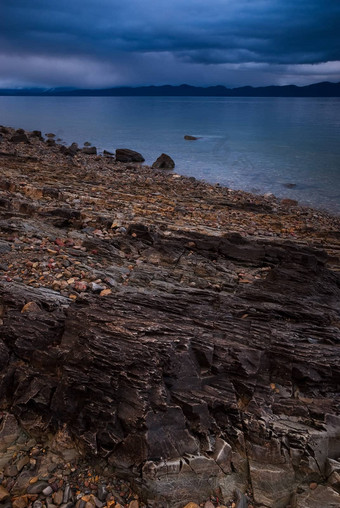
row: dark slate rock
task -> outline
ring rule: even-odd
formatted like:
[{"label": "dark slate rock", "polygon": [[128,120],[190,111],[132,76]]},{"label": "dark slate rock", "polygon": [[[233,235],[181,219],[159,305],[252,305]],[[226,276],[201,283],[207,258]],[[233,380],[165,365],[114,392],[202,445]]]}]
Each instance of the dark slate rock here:
[{"label": "dark slate rock", "polygon": [[143,156],[139,153],[130,149],[120,148],[121,149],[116,149],[115,158],[116,156],[116,161],[121,162],[144,162],[145,160]]}]

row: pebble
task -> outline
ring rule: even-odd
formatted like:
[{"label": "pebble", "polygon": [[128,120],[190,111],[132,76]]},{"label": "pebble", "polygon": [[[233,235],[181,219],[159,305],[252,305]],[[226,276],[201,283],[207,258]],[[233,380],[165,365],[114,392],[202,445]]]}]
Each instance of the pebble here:
[{"label": "pebble", "polygon": [[70,499],[71,491],[71,489],[69,485],[66,485],[65,489],[64,490],[63,499],[63,503],[67,503]]},{"label": "pebble", "polygon": [[54,493],[52,497],[55,504],[57,505],[61,505],[63,501],[63,492],[61,489]]},{"label": "pebble", "polygon": [[48,488],[48,483],[45,481],[37,481],[37,482],[32,485],[31,485],[28,487],[27,492],[29,494],[40,494],[47,486]]},{"label": "pebble", "polygon": [[9,492],[1,485],[0,486],[0,501],[1,503],[7,500],[10,496]]},{"label": "pebble", "polygon": [[48,496],[52,494],[53,492],[53,488],[51,486],[47,486],[49,487],[44,488],[42,492],[45,496]]},{"label": "pebble", "polygon": [[28,505],[29,501],[27,496],[20,496],[12,500],[12,507],[15,508],[26,508]]},{"label": "pebble", "polygon": [[101,484],[99,484],[98,487],[97,495],[98,499],[102,502],[105,501],[106,497],[108,493],[108,492],[105,485]]}]

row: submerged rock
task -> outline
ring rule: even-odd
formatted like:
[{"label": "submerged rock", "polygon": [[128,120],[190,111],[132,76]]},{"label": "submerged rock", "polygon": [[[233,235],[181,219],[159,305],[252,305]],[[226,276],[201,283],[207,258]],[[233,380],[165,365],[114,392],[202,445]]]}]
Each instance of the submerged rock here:
[{"label": "submerged rock", "polygon": [[184,138],[186,140],[195,140],[199,139],[198,137],[190,135],[185,135]]}]

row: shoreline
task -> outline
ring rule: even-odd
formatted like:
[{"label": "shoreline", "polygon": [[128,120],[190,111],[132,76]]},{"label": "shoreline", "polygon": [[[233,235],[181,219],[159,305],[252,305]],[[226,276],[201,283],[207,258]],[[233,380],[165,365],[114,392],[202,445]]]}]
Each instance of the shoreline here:
[{"label": "shoreline", "polygon": [[[43,444],[37,436],[49,436],[49,463],[55,461],[60,478],[41,468],[42,460],[31,467],[27,463],[12,476],[5,474],[9,495],[20,473],[44,483],[41,491],[17,504],[13,508],[61,506],[80,508],[138,506],[183,508],[189,501],[210,508],[218,506],[244,506],[235,498],[235,490],[247,491],[250,506],[282,506],[303,507],[320,499],[338,502],[335,459],[329,452],[314,464],[313,438],[322,446],[338,444],[340,416],[336,407],[337,344],[340,337],[339,323],[340,217],[298,205],[293,200],[254,195],[135,163],[117,163],[111,155],[88,154],[56,144],[52,136],[43,139],[40,133],[0,127],[0,306],[1,314],[0,351],[5,351],[0,382],[1,410],[15,415],[21,426],[37,440],[28,450],[38,445],[37,457],[43,457]],[[53,486],[64,478],[63,466],[76,476],[75,456],[86,461],[79,474],[84,475],[87,455],[111,474],[130,475],[143,499],[137,500],[126,482],[126,495],[115,494],[121,483],[111,486],[111,496],[96,500],[100,482],[113,483],[104,476],[76,488],[77,476],[71,495],[65,495],[66,482]],[[18,430],[8,448],[23,456]],[[65,503],[56,503],[55,494],[62,489]],[[57,432],[66,428],[65,443]],[[11,394],[11,382],[16,384],[16,392]],[[16,465],[12,456],[5,465]]]}]

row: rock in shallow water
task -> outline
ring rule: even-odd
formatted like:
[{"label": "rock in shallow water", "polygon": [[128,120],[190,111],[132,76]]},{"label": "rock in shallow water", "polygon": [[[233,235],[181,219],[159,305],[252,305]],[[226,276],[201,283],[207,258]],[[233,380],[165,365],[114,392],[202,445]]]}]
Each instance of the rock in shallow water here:
[{"label": "rock in shallow water", "polygon": [[166,169],[170,170],[174,168],[175,167],[175,163],[172,158],[169,155],[162,153],[152,165],[153,168],[158,169]]}]

